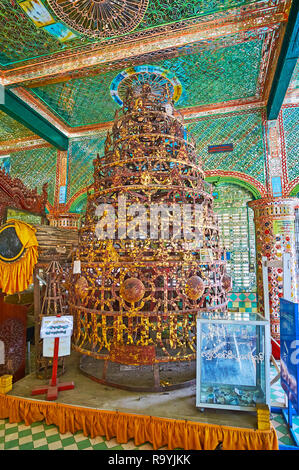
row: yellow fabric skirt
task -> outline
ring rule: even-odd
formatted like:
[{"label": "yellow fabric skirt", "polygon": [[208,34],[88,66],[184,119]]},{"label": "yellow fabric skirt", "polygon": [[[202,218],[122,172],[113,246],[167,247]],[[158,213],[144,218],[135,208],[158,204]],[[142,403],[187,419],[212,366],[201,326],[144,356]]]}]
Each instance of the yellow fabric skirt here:
[{"label": "yellow fabric skirt", "polygon": [[278,450],[278,441],[275,429],[271,426],[270,430],[266,431],[207,424],[184,420],[177,420],[141,415],[79,407],[57,403],[27,399],[8,395],[0,394],[0,419],[9,418],[10,423],[25,422],[26,426],[34,422],[45,420],[47,425],[55,424],[59,429],[60,433],[83,431],[84,435],[93,438],[97,436],[105,436],[108,440],[114,437],[120,444],[125,443],[130,439],[134,439],[136,445],[140,445],[146,442],[150,442],[155,450],[166,445],[169,450],[177,448],[188,450],[214,450],[220,441],[223,441],[223,450]]}]

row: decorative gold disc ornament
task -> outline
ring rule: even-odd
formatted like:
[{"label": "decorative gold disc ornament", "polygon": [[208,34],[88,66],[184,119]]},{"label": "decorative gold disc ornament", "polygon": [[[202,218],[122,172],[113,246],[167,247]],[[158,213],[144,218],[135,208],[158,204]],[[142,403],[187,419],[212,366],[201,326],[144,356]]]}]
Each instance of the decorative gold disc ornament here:
[{"label": "decorative gold disc ornament", "polygon": [[80,276],[80,277],[75,284],[75,291],[78,297],[80,298],[84,298],[88,293],[88,283],[87,279],[83,276]]},{"label": "decorative gold disc ornament", "polygon": [[143,297],[145,292],[145,288],[143,282],[136,278],[130,278],[125,280],[120,289],[120,294],[123,299],[131,303],[140,301]]},{"label": "decorative gold disc ornament", "polygon": [[194,275],[196,276],[193,276],[189,279],[188,280],[186,284],[186,293],[189,298],[193,300],[197,300],[198,299],[203,295],[205,288],[203,280],[198,276]]},{"label": "decorative gold disc ornament", "polygon": [[70,0],[47,0],[50,6],[57,17],[74,30],[84,35],[96,38],[104,38],[122,35],[131,31],[136,28],[143,18],[147,8],[149,0],[80,0],[76,1]]}]

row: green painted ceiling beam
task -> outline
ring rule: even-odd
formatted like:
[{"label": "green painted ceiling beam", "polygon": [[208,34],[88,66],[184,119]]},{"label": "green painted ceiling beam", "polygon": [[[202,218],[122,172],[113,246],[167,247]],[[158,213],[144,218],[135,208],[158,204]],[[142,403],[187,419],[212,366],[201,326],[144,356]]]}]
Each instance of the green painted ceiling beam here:
[{"label": "green painted ceiling beam", "polygon": [[277,66],[272,85],[267,106],[267,110],[268,120],[273,120],[277,119],[291,79],[292,74],[299,56],[299,0],[293,0],[292,6],[290,11],[289,18],[285,33],[281,51],[278,60]]},{"label": "green painted ceiling beam", "polygon": [[8,89],[0,86],[2,89],[0,95],[0,109],[7,114],[39,136],[60,150],[68,150],[68,138],[61,132],[27,104]]}]

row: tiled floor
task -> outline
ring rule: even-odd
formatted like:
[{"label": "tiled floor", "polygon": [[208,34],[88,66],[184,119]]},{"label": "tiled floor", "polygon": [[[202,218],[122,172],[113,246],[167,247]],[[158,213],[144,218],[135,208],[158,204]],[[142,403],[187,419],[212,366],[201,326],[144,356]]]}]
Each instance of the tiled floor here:
[{"label": "tiled floor", "polygon": [[70,433],[60,434],[58,429],[53,425],[48,425],[43,422],[38,422],[34,423],[30,426],[25,426],[24,423],[16,424],[9,424],[8,419],[0,420],[0,450],[78,450],[143,450],[152,450],[151,444],[146,444],[136,447],[133,441],[120,445],[115,439],[107,440],[101,437],[89,438],[83,435],[83,432],[78,432],[74,435]]},{"label": "tiled floor", "polygon": [[[34,423],[30,426],[25,426],[24,423],[9,423],[8,419],[0,420],[0,450],[32,450],[36,449],[41,450],[111,450],[153,450],[151,444],[147,443],[137,447],[132,439],[126,444],[119,445],[115,439],[107,440],[103,437],[89,438],[83,435],[83,432],[60,434],[58,428],[53,425],[48,425],[43,422],[38,422]],[[272,422],[276,430],[278,438],[280,444],[294,446],[294,443],[288,431],[287,427],[281,414],[272,414]],[[279,381],[271,387],[271,400],[275,406],[280,403],[284,403],[284,394]],[[293,427],[299,439],[299,417],[293,417]],[[271,368],[271,378],[276,375],[274,368]]]}]

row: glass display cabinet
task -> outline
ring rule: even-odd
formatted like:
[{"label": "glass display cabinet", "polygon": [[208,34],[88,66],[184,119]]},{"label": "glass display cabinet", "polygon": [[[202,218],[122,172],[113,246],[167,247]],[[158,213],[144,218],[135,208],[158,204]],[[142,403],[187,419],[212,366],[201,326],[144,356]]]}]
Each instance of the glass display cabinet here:
[{"label": "glass display cabinet", "polygon": [[202,408],[218,408],[254,411],[257,404],[267,404],[270,408],[270,332],[269,321],[257,313],[226,312],[221,314],[200,313],[197,318],[197,366],[196,389],[196,406]]}]

